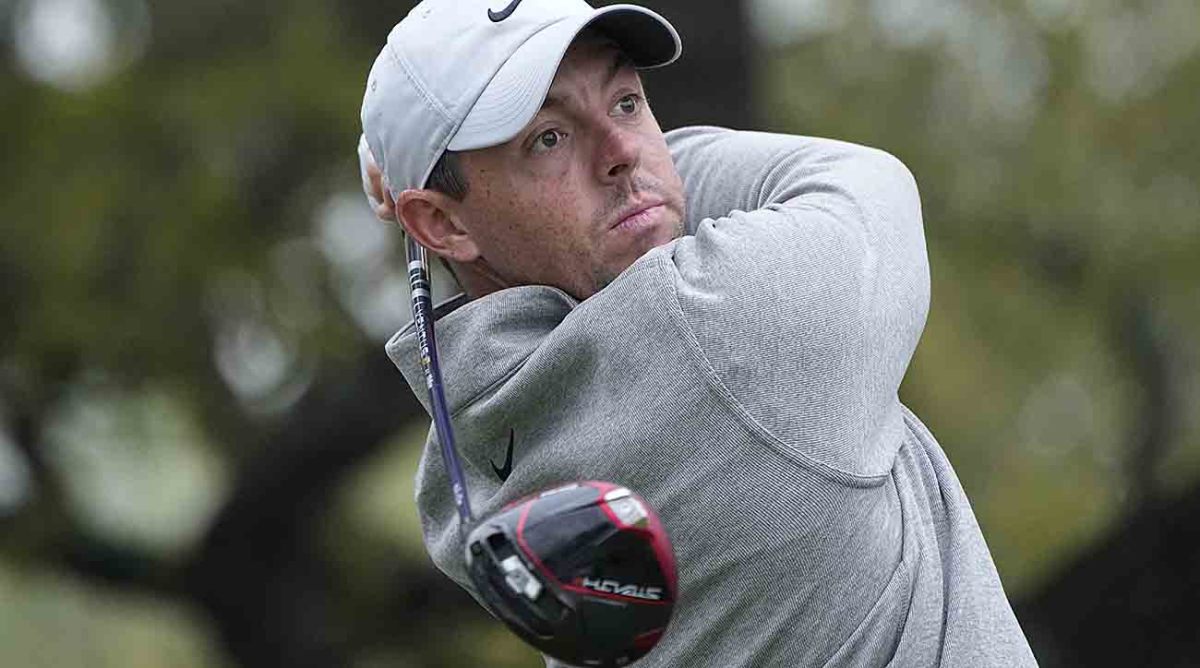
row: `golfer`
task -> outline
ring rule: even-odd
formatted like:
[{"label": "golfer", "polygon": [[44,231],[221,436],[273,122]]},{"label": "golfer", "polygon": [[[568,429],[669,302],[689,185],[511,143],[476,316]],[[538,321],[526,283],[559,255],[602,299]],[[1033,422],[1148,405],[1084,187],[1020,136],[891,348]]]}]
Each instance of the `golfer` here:
[{"label": "golfer", "polygon": [[[906,166],[885,152],[838,141],[704,127],[660,131],[637,71],[667,65],[681,55],[680,38],[667,20],[648,10],[623,4],[595,10],[580,0],[425,0],[394,28],[370,72],[362,108],[364,164],[382,213],[448,265],[464,294],[439,306],[436,335],[473,508],[483,517],[526,495],[568,481],[593,478],[628,485],[657,507],[677,550],[680,595],[671,628],[639,666],[693,668],[828,666],[1035,666],[964,491],[939,444],[896,394],[926,321],[929,279],[918,190]],[[458,517],[433,433],[417,472],[416,496],[427,549],[438,567],[469,591]],[[395,335],[385,347],[422,402],[428,400],[411,325]]]}]

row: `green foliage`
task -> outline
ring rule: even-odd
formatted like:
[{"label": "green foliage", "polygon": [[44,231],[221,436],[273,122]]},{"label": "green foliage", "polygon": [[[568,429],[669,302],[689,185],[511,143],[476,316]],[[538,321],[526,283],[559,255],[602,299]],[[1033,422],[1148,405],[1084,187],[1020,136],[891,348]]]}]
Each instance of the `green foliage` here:
[{"label": "green foliage", "polygon": [[34,668],[72,666],[89,666],[97,668],[160,668],[164,666],[201,666],[220,668],[228,665],[206,635],[206,626],[203,620],[182,607],[160,599],[132,594],[118,589],[92,586],[65,576],[12,569],[0,562],[0,599],[7,604],[0,607],[0,653],[4,665]]},{"label": "green foliage", "polygon": [[[0,333],[0,478],[27,475],[30,494],[0,498],[0,665],[225,665],[209,621],[159,588],[134,594],[67,575],[60,549],[79,535],[147,551],[169,564],[186,557],[244,462],[257,452],[304,389],[400,324],[404,307],[370,310],[403,268],[393,244],[360,202],[354,153],[363,80],[386,31],[406,6],[302,0],[237,3],[220,1],[146,4],[150,34],[141,55],[94,86],[59,88],[37,81],[10,56],[0,68],[0,311],[9,316]],[[1195,485],[1200,469],[1200,338],[1200,233],[1200,118],[1194,103],[1200,80],[1196,1],[967,3],[759,2],[802,17],[788,23],[804,31],[759,43],[758,104],[769,129],[835,137],[888,149],[908,163],[922,188],[934,298],[926,331],[902,393],[938,436],[972,499],[1010,593],[1030,592],[1148,496],[1174,494]],[[421,551],[410,483],[424,425],[416,424],[339,484],[329,506],[313,512],[314,550],[331,565],[343,632],[359,666],[538,666],[538,659],[481,612],[394,608],[398,574],[437,577]],[[400,615],[456,621],[430,637],[406,635],[395,621]],[[16,11],[0,6],[0,46],[15,54]],[[133,23],[135,0],[99,0]],[[129,508],[134,493],[145,495],[143,513]],[[8,463],[30,454],[24,473]]]},{"label": "green foliage", "polygon": [[[1145,2],[1126,10],[1112,3],[1067,6],[1062,20],[1048,22],[1028,5],[930,6],[932,15],[889,21],[880,4],[852,3],[839,7],[840,29],[776,48],[768,62],[762,98],[773,128],[838,137],[885,148],[906,160],[921,188],[932,267],[933,297],[929,323],[902,393],[939,436],[972,499],[1010,593],[1028,592],[1133,507],[1130,459],[1150,459],[1158,489],[1178,489],[1196,480],[1200,433],[1186,406],[1196,404],[1199,346],[1189,332],[1200,324],[1196,258],[1200,252],[1200,156],[1196,143],[1195,91],[1200,83],[1200,39],[1178,36],[1163,11],[1198,17],[1200,4],[1173,11],[1165,3]],[[1148,422],[1162,419],[1138,404],[1146,400],[1148,380],[1139,366],[1139,346],[1156,348],[1168,360],[1163,385],[1180,410],[1166,414],[1168,441],[1149,453],[1135,447]],[[1155,41],[1154,29],[1183,40],[1174,56],[1121,50]],[[1144,68],[1145,79],[1119,85],[1110,62],[1123,57]],[[1101,43],[1116,25],[1135,30],[1125,41]],[[1146,337],[1130,336],[1129,327],[1147,327]]]}]

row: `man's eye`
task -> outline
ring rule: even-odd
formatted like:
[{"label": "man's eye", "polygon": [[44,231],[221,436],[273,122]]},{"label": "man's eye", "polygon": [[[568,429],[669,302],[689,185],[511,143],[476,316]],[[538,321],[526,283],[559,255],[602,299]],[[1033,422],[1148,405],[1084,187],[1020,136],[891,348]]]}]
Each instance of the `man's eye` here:
[{"label": "man's eye", "polygon": [[637,111],[638,107],[638,96],[631,94],[620,99],[614,109],[621,114],[626,115],[631,115]]},{"label": "man's eye", "polygon": [[533,151],[545,151],[556,147],[565,135],[557,130],[547,130],[539,135],[535,140],[533,147]]}]

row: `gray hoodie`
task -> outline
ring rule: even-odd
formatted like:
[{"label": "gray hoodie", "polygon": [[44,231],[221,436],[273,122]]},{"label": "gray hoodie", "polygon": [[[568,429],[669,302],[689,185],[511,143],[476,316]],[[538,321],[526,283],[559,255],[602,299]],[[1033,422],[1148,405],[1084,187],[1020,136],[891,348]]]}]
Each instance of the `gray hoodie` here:
[{"label": "gray hoodie", "polygon": [[[1003,589],[970,505],[944,453],[927,429],[897,398],[898,388],[923,328],[929,303],[929,278],[918,191],[906,166],[885,152],[837,141],[710,128],[685,128],[666,135],[687,192],[687,235],[644,255],[601,292],[580,303],[554,287],[532,286],[509,289],[466,303],[437,320],[437,333],[451,410],[474,508],[481,517],[535,490],[578,479],[608,480],[631,487],[657,507],[677,550],[680,595],[669,633],[638,667],[911,666],[1036,666]],[[416,496],[427,548],[438,567],[469,591],[459,527],[435,435],[431,434],[418,470]],[[410,325],[388,342],[387,352],[429,410]],[[511,432],[515,445],[510,476],[499,479]]]}]

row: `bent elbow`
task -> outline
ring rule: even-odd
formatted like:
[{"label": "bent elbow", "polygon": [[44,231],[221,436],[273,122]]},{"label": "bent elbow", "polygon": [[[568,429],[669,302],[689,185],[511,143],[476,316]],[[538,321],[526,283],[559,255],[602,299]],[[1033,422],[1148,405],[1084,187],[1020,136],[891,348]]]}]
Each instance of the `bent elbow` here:
[{"label": "bent elbow", "polygon": [[885,151],[871,148],[873,169],[875,173],[873,188],[874,208],[880,224],[877,229],[886,259],[887,282],[895,300],[890,308],[899,309],[893,316],[909,334],[914,346],[924,328],[929,310],[931,294],[930,269],[923,224],[923,216],[918,187],[914,174],[899,158]]}]

